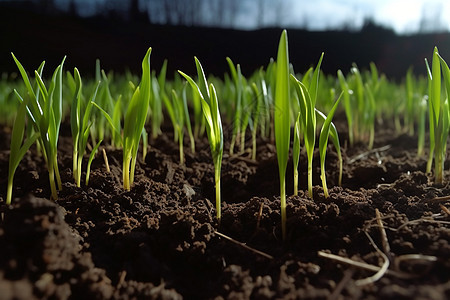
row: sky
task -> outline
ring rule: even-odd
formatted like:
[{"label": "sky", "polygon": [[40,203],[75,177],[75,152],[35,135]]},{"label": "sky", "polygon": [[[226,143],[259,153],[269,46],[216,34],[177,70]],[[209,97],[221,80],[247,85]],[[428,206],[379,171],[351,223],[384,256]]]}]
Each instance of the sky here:
[{"label": "sky", "polygon": [[[315,0],[235,0],[243,6],[236,15],[232,24],[227,26],[242,29],[254,29],[261,25],[261,20],[258,21],[258,15],[257,4],[261,1],[265,1],[270,8],[265,10],[263,26],[272,26],[276,22],[280,22],[279,26],[290,27],[301,27],[313,30],[323,30],[340,28],[359,29],[367,18],[374,20],[377,24],[384,25],[393,29],[400,34],[422,31],[431,31],[435,29],[450,31],[450,0],[444,0]],[[79,14],[83,16],[89,16],[95,13],[96,3],[106,3],[110,1],[116,5],[126,5],[127,1],[107,0],[73,0],[77,5]],[[63,9],[68,7],[69,0],[53,0],[56,4]],[[281,3],[281,15],[274,16],[276,3]],[[146,2],[155,3],[162,0],[140,0],[141,4]],[[215,1],[231,1],[229,0],[200,0],[206,3],[211,3]]]},{"label": "sky", "polygon": [[392,28],[398,33],[404,33],[417,32],[421,27],[421,20],[430,20],[432,24],[425,25],[422,21],[422,27],[430,27],[437,26],[441,29],[450,30],[450,1],[446,0],[334,0],[285,0],[287,9],[284,19],[284,25],[301,26],[306,24],[307,28],[313,30],[323,30],[336,28],[344,24],[350,28],[354,27],[359,28],[363,25],[365,18],[372,18],[376,23]]},{"label": "sky", "polygon": [[446,0],[433,0],[429,1],[423,0],[317,0],[311,1],[293,0],[293,3],[299,3],[293,6],[292,21],[290,22],[295,23],[295,16],[306,15],[309,21],[309,25],[311,29],[319,29],[329,28],[346,22],[350,26],[361,26],[365,18],[370,17],[377,23],[393,28],[398,33],[406,33],[420,30],[420,24],[424,17],[434,21],[447,30],[450,28],[450,19],[448,18],[444,21],[444,16],[450,16],[450,1]]}]

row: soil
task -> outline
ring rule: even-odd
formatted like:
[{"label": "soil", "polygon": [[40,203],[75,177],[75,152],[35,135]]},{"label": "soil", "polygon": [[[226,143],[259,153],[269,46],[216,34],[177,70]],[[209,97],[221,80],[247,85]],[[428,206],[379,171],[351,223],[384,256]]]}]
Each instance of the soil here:
[{"label": "soil", "polygon": [[[449,185],[434,185],[432,174],[425,174],[426,157],[417,157],[416,138],[396,133],[385,124],[378,126],[374,149],[369,151],[363,143],[347,147],[345,129],[341,129],[344,163],[342,187],[337,186],[337,157],[333,147],[329,147],[327,157],[327,175],[330,197],[326,200],[320,182],[317,152],[315,160],[314,194],[312,200],[306,193],[306,155],[302,153],[300,164],[300,190],[298,196],[289,196],[287,203],[287,234],[285,242],[281,238],[278,168],[274,144],[267,140],[258,140],[257,161],[249,159],[249,151],[238,155],[224,154],[222,172],[222,219],[220,225],[215,219],[214,170],[206,137],[197,141],[195,155],[189,151],[188,138],[185,143],[185,166],[178,163],[178,145],[172,141],[171,129],[163,130],[164,134],[151,141],[147,158],[137,163],[135,183],[130,191],[123,191],[121,184],[122,151],[104,144],[111,170],[107,172],[101,154],[94,159],[88,186],[76,187],[72,179],[70,130],[63,129],[59,144],[59,163],[63,185],[57,201],[49,201],[48,177],[44,162],[33,146],[19,166],[15,175],[14,202],[7,208],[4,203],[7,181],[10,129],[0,127],[0,175],[2,218],[0,222],[0,299],[435,299],[450,299],[450,246]],[[290,161],[287,173],[287,192],[292,195],[292,165]],[[450,183],[450,174],[445,171],[445,182]]]}]

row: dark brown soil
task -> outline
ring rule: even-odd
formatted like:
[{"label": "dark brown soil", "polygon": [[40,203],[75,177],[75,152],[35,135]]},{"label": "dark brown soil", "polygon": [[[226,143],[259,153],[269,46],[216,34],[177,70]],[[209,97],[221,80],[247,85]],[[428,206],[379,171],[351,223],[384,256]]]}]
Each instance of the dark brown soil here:
[{"label": "dark brown soil", "polygon": [[[344,173],[342,187],[337,187],[337,159],[333,148],[328,148],[327,169],[330,198],[325,200],[319,177],[319,167],[315,163],[314,200],[306,195],[305,154],[301,158],[299,195],[288,197],[286,241],[281,240],[278,173],[275,147],[268,141],[259,141],[257,163],[251,160],[248,153],[232,156],[224,155],[222,174],[222,220],[220,227],[215,218],[213,167],[206,138],[197,142],[197,153],[193,155],[186,144],[186,165],[178,165],[178,149],[168,133],[152,142],[145,162],[138,162],[135,183],[130,192],[123,191],[121,184],[121,151],[106,147],[112,173],[107,173],[101,154],[94,160],[89,187],[76,188],[71,176],[71,137],[61,137],[59,157],[63,188],[56,203],[49,200],[48,179],[43,159],[38,156],[35,149],[28,153],[16,172],[14,194],[16,198],[10,208],[4,205],[8,167],[9,131],[3,127],[0,138],[0,178],[3,218],[0,222],[0,299],[308,299],[450,299],[450,223],[448,198],[450,187],[434,185],[430,174],[425,174],[426,157],[416,157],[416,139],[381,128],[377,131],[375,149],[369,152],[363,144],[344,148]],[[333,254],[341,258],[380,268],[388,257],[388,271],[378,278],[361,281],[377,272],[322,256],[318,253]],[[292,195],[292,168],[288,165],[287,192]],[[387,237],[383,240],[382,229],[376,219],[377,209]],[[223,234],[246,246],[225,239]],[[445,182],[450,182],[450,174],[446,172]]]}]

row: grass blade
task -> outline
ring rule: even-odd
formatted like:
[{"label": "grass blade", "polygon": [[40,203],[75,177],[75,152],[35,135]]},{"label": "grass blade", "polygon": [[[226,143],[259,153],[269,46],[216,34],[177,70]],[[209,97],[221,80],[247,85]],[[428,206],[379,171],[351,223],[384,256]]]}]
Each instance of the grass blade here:
[{"label": "grass blade", "polygon": [[283,29],[279,43],[276,67],[275,101],[274,122],[276,149],[279,172],[280,188],[281,213],[282,223],[282,235],[284,240],[286,237],[286,202],[285,179],[289,152],[290,138],[290,111],[289,78],[289,63],[288,46],[287,31]]}]

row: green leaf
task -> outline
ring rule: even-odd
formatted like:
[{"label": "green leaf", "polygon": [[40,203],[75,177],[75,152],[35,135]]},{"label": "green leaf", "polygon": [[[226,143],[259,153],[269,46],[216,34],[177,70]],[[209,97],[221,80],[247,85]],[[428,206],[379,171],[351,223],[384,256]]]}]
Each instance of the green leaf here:
[{"label": "green leaf", "polygon": [[90,120],[91,113],[92,107],[92,103],[94,103],[96,99],[98,90],[99,90],[100,82],[97,82],[97,83],[93,91],[89,100],[86,105],[82,120],[81,127],[82,129],[87,128],[88,124]]},{"label": "green leaf", "polygon": [[282,235],[284,240],[286,236],[286,202],[285,179],[287,165],[289,152],[290,138],[290,115],[289,74],[289,63],[288,46],[287,31],[283,30],[279,42],[276,66],[275,98],[274,105],[275,109],[274,114],[274,120],[275,138],[277,158],[279,171],[280,187],[281,214],[282,224]]},{"label": "green leaf", "polygon": [[88,160],[86,175],[86,180],[85,182],[86,186],[88,185],[90,176],[90,170],[92,162],[99,147],[102,141],[101,139],[94,147],[93,150],[92,150]]},{"label": "green leaf", "polygon": [[289,113],[290,107],[289,100],[290,102],[289,89],[289,69],[288,48],[287,33],[285,29],[281,36],[278,50],[276,74],[275,99],[274,125],[275,127],[275,138],[280,179],[284,181],[288,158],[290,139],[290,126]]},{"label": "green leaf", "polygon": [[205,101],[210,105],[210,95],[207,82],[206,77],[201,64],[197,57],[194,57],[197,71],[198,79],[199,84],[198,85],[199,90],[202,94]]},{"label": "green leaf", "polygon": [[[342,92],[339,97],[334,104],[327,117],[326,118],[321,130],[319,138],[320,166],[321,164],[322,176],[321,174],[322,180],[326,198],[328,195],[328,193],[326,185],[325,170],[325,160],[330,129],[332,123],[332,119],[337,108],[342,98],[343,92]],[[340,152],[340,148],[339,146],[339,150]]]},{"label": "green leaf", "polygon": [[431,75],[432,73],[431,90],[430,100],[433,105],[433,110],[436,122],[437,124],[439,121],[439,115],[441,104],[441,69],[439,56],[437,47],[435,47],[433,53],[432,66]]},{"label": "green leaf", "polygon": [[159,86],[163,93],[165,93],[165,87],[166,77],[168,61],[169,60],[165,59],[161,68],[160,73],[157,80]]},{"label": "green leaf", "polygon": [[[71,106],[71,116],[70,120],[71,124],[71,131],[74,141],[76,140],[79,134],[80,122],[80,114],[82,83],[80,74],[77,68],[75,68],[74,71],[74,79],[73,77],[74,83],[74,95]],[[76,147],[76,143],[75,141],[74,147]]]},{"label": "green leaf", "polygon": [[[179,126],[177,118],[175,114],[175,112],[174,107],[172,102],[166,94],[162,95],[163,101],[165,105],[167,112],[172,123],[174,128],[176,128]],[[173,100],[175,96],[176,98],[176,91],[174,90],[172,90],[172,98]]]},{"label": "green leaf", "polygon": [[[339,138],[337,130],[333,122],[330,123],[329,133],[329,137],[331,140],[335,148],[339,161],[339,174],[338,185],[341,186],[342,176],[342,155],[341,151]],[[325,122],[326,118],[327,118],[323,113],[318,110],[316,110],[316,114],[320,117],[323,122]]]},{"label": "green leaf", "polygon": [[324,54],[322,51],[321,57],[320,55],[319,61],[314,71],[312,79],[308,89],[310,96],[311,94],[312,106],[315,107],[316,102],[318,93],[319,77],[320,73],[320,69]]},{"label": "green leaf", "polygon": [[[121,133],[119,128],[115,127],[115,125],[113,121],[107,112],[96,103],[94,102],[92,102],[93,105],[99,109],[106,119],[110,125],[112,129],[113,129],[117,136],[121,136]],[[121,138],[121,142],[123,145],[123,138]]]},{"label": "green leaf", "polygon": [[443,74],[446,90],[447,95],[447,99],[450,99],[450,70],[447,64],[443,58],[438,54],[438,55],[440,62],[442,68]]},{"label": "green leaf", "polygon": [[195,151],[195,140],[194,136],[190,119],[187,101],[186,90],[187,85],[185,84],[183,85],[182,96],[184,112],[184,118],[186,126],[190,140],[191,146],[191,151],[194,155]]},{"label": "green leaf", "polygon": [[[199,61],[195,58],[200,85],[201,87],[188,75],[180,71],[178,71],[189,83],[194,91],[199,95],[202,106],[203,113],[207,123],[206,128],[215,170],[216,196],[216,204],[217,218],[220,223],[221,215],[220,177],[223,151],[223,134],[218,103],[217,94],[214,85],[210,84],[208,90],[206,79],[203,70]],[[208,101],[204,100],[207,94]]]},{"label": "green leaf", "polygon": [[293,157],[294,179],[294,195],[298,195],[298,167],[300,155],[300,151],[301,131],[301,122],[300,120],[301,116],[300,112],[297,114],[297,118],[294,125],[294,130],[293,151]]},{"label": "green leaf", "polygon": [[56,126],[56,139],[58,139],[59,134],[59,130],[62,119],[62,114],[63,92],[63,87],[62,78],[63,68],[66,57],[64,57],[61,63],[57,68],[55,71],[55,77],[53,82],[54,82],[54,89],[52,95],[52,108],[55,116]]},{"label": "green leaf", "polygon": [[27,105],[27,101],[25,100],[20,104],[13,127],[11,135],[10,154],[9,162],[8,179],[7,195],[6,204],[9,205],[12,199],[12,190],[13,178],[16,170],[20,162],[25,154],[31,146],[36,140],[40,136],[37,131],[22,144],[25,128],[26,111]]},{"label": "green leaf", "polygon": [[235,82],[236,85],[238,81],[238,78],[236,68],[232,60],[230,59],[232,58],[226,57],[227,62],[233,79]]},{"label": "green leaf", "polygon": [[17,158],[18,153],[22,144],[25,128],[26,109],[27,101],[23,101],[19,107],[14,124],[11,136],[10,153],[10,169],[12,164],[16,164]]},{"label": "green leaf", "polygon": [[31,98],[35,98],[34,90],[33,89],[31,85],[30,81],[26,72],[24,68],[12,52],[11,53],[11,54],[18,68],[23,80],[25,84],[29,94]]}]

